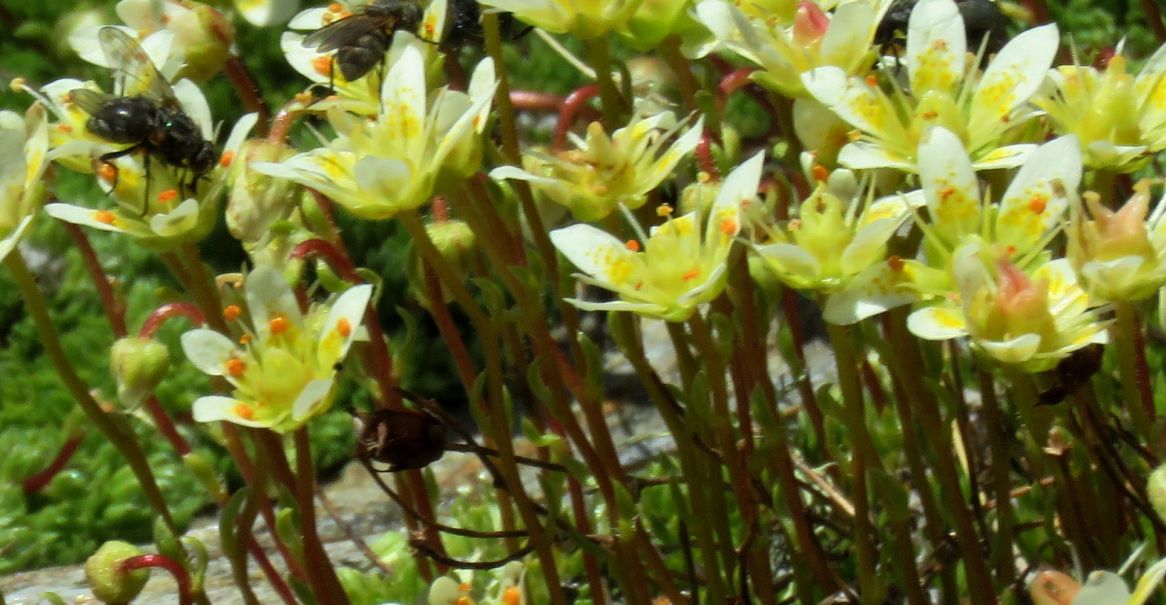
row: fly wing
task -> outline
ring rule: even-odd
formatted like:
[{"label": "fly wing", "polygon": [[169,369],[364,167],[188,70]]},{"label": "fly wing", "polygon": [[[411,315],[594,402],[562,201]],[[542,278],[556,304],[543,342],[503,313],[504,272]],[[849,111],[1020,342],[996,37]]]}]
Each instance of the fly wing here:
[{"label": "fly wing", "polygon": [[389,26],[396,19],[391,16],[374,16],[366,14],[357,13],[327,25],[306,35],[302,40],[303,47],[314,48],[319,52],[328,52],[353,43],[363,35]]},{"label": "fly wing", "polygon": [[97,113],[106,103],[115,98],[111,95],[84,88],[78,88],[69,91],[69,98],[72,103],[90,115]]},{"label": "fly wing", "polygon": [[181,107],[170,85],[154,65],[148,55],[135,40],[123,31],[114,27],[105,27],[100,30],[98,36],[100,45],[115,73],[114,91],[117,95],[126,97],[145,96],[158,100],[171,107]]}]

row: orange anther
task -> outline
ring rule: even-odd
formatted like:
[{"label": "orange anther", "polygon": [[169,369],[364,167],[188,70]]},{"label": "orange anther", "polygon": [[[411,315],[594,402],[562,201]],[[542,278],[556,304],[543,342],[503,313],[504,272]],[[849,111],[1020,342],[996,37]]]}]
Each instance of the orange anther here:
[{"label": "orange anther", "polygon": [[236,378],[242,375],[246,369],[246,363],[240,359],[232,357],[225,362],[225,367],[229,375]]},{"label": "orange anther", "polygon": [[954,195],[956,191],[954,187],[949,186],[941,189],[937,192],[939,198],[943,201],[945,201],[953,195]]},{"label": "orange anther", "polygon": [[225,307],[222,314],[224,319],[229,322],[235,321],[241,314],[241,310],[239,306],[231,304]]},{"label": "orange anther", "polygon": [[866,76],[865,80],[866,84],[872,87],[876,86],[878,81],[875,75],[871,74],[871,75]]},{"label": "orange anther", "polygon": [[158,194],[157,198],[160,203],[167,204],[179,199],[179,192],[175,189],[171,188],[162,191]]},{"label": "orange anther", "polygon": [[510,586],[504,590],[500,600],[504,605],[520,605],[522,601],[522,594],[518,587],[514,586]]},{"label": "orange anther", "polygon": [[673,207],[667,204],[662,204],[656,208],[656,212],[657,216],[662,217],[666,217],[671,215],[674,211]]},{"label": "orange anther", "polygon": [[114,180],[117,176],[117,168],[111,164],[102,164],[97,173],[99,178],[105,181],[110,182]]},{"label": "orange anther", "polygon": [[233,161],[235,157],[235,152],[232,150],[224,151],[219,160],[219,165],[224,168],[228,167]]},{"label": "orange anther", "polygon": [[315,58],[312,62],[313,69],[318,73],[322,75],[329,75],[331,71],[332,60],[331,56],[323,55]]},{"label": "orange anther", "polygon": [[1047,198],[1043,195],[1038,194],[1031,197],[1028,203],[1028,209],[1035,214],[1042,214],[1045,210],[1047,206]]},{"label": "orange anther", "polygon": [[343,11],[344,9],[343,5],[334,2],[329,4],[327,8],[328,12],[339,13]]},{"label": "orange anther", "polygon": [[720,226],[720,230],[724,235],[731,236],[737,232],[739,228],[737,221],[732,219],[726,219],[721,222]]},{"label": "orange anther", "polygon": [[288,329],[290,325],[287,319],[281,315],[277,315],[269,320],[269,327],[272,334],[279,334],[284,332]]},{"label": "orange anther", "polygon": [[639,242],[635,240],[628,240],[625,244],[625,248],[633,252],[639,252],[641,249]]},{"label": "orange anther", "polygon": [[343,337],[347,338],[352,332],[352,326],[350,321],[346,318],[341,317],[337,323],[336,327],[336,331]]},{"label": "orange anther", "polygon": [[901,272],[904,266],[904,262],[902,258],[896,255],[893,255],[887,258],[886,262],[888,266],[893,272],[897,273]]},{"label": "orange anther", "polygon": [[245,334],[240,337],[238,342],[242,347],[250,343],[252,336],[249,334]]},{"label": "orange anther", "polygon": [[455,601],[455,605],[473,605],[473,601],[467,596],[461,596]]},{"label": "orange anther", "polygon": [[252,420],[254,417],[254,410],[249,406],[239,403],[233,409],[234,414],[238,417],[245,420]]},{"label": "orange anther", "polygon": [[811,170],[811,174],[814,180],[820,182],[825,182],[829,175],[829,171],[825,167],[820,164],[814,164]]},{"label": "orange anther", "polygon": [[116,215],[112,212],[108,210],[98,210],[93,213],[93,218],[98,222],[111,225],[115,223],[116,219]]},{"label": "orange anther", "polygon": [[701,272],[699,268],[694,268],[684,273],[681,277],[683,281],[690,281],[700,276]]}]

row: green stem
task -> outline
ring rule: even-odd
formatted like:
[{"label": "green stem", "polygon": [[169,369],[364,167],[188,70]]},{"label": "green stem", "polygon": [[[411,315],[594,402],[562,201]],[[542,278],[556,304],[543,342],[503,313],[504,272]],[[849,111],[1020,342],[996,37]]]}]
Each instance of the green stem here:
[{"label": "green stem", "polygon": [[48,305],[27,266],[19,250],[14,249],[4,260],[4,265],[8,269],[21,292],[26,308],[34,321],[46,353],[65,386],[81,408],[106,439],[122,454],[137,479],[147,501],[157,514],[161,516],[169,531],[176,535],[181,535],[149,467],[147,458],[135,436],[126,424],[116,421],[103,411],[91,394],[88,387],[78,375],[63,349],[59,335],[49,315]]},{"label": "green stem", "polygon": [[612,76],[612,65],[607,37],[600,36],[584,40],[584,44],[596,74],[597,83],[599,87],[604,125],[609,134],[622,125],[625,111],[625,103]]},{"label": "green stem", "polygon": [[877,461],[865,424],[865,416],[858,362],[852,339],[853,335],[848,327],[831,324],[827,324],[830,342],[834,351],[839,385],[843,397],[844,420],[853,443],[851,462],[849,472],[852,483],[852,495],[855,512],[853,521],[860,599],[863,604],[877,602],[878,586],[875,569],[877,558],[874,542],[875,531],[870,519],[866,470],[869,463]]},{"label": "green stem", "polygon": [[1145,352],[1139,350],[1140,328],[1137,310],[1133,304],[1128,302],[1115,302],[1114,306],[1116,318],[1111,328],[1111,336],[1117,357],[1120,383],[1123,399],[1136,427],[1147,446],[1155,449],[1159,442],[1153,431],[1156,413],[1152,396],[1148,388],[1148,383],[1138,370],[1139,356]]}]

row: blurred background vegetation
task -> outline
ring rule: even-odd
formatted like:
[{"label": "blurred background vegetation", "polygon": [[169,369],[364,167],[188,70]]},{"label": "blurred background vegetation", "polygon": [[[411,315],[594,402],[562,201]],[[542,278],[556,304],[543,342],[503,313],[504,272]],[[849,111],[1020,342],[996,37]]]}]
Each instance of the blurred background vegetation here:
[{"label": "blurred background vegetation", "polygon": [[[8,277],[0,271],[0,450],[6,453],[0,460],[0,573],[82,560],[107,538],[148,541],[153,516],[115,450],[87,427],[44,356],[34,327]],[[416,301],[409,297],[405,272],[409,259],[407,239],[391,223],[342,223],[352,256],[383,277],[385,286],[379,310],[393,342],[404,386],[456,406],[461,396],[435,330]],[[99,395],[99,400],[115,405],[116,396],[105,353],[114,340],[88,276],[63,228],[41,219],[25,245],[42,285],[54,303],[54,319],[85,380]],[[77,26],[116,22],[112,2],[41,1],[0,4],[0,79],[22,77],[35,87],[60,77],[89,78],[108,85],[108,73],[78,59],[67,44],[67,33]],[[1126,36],[1127,56],[1144,58],[1154,50],[1152,36],[1144,29],[1138,2],[1129,0],[1049,2],[1054,16],[1083,57]],[[131,334],[176,284],[154,255],[115,235],[90,231],[89,235],[107,272],[119,280],[117,285],[126,301]],[[279,50],[280,28],[254,28],[237,19],[237,49],[273,109],[307,84],[286,64]],[[170,345],[174,368],[157,393],[198,451],[228,468],[218,447],[189,422],[189,402],[209,389],[204,376],[189,369],[177,346],[177,336],[188,327],[172,321],[159,336]],[[581,77],[535,36],[527,36],[508,49],[513,87],[562,94],[581,84]],[[206,496],[175,455],[144,421],[136,425],[151,455],[151,463],[180,522],[187,523],[207,503]],[[348,410],[360,400],[338,406],[313,432],[320,468],[333,470],[346,461],[354,445]],[[20,482],[45,467],[71,435],[86,435],[66,471],[56,476],[46,489],[26,496]],[[220,272],[239,271],[246,257],[221,225],[203,245],[204,257]],[[221,76],[204,86],[216,120],[223,121],[225,133],[242,111],[229,83]],[[60,200],[97,206],[105,202],[91,179],[62,172],[55,191]],[[32,99],[5,87],[0,90],[0,109],[23,111]],[[727,114],[749,114],[744,95],[736,95]],[[462,65],[473,65],[474,56],[462,56]]]}]

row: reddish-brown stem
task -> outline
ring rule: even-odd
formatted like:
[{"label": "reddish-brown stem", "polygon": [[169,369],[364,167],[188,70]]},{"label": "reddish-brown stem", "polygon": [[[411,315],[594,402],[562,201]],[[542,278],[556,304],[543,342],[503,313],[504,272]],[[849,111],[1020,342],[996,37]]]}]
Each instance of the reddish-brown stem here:
[{"label": "reddish-brown stem", "polygon": [[153,338],[162,325],[172,318],[179,317],[185,317],[197,325],[201,326],[207,324],[205,316],[200,308],[192,303],[179,302],[165,304],[159,307],[148,316],[139,331],[139,336],[143,338]]},{"label": "reddish-brown stem", "polygon": [[145,400],[144,407],[153,421],[156,428],[180,456],[185,456],[191,452],[191,448],[188,442],[181,436],[172,420],[161,405],[156,396],[152,395]]},{"label": "reddish-brown stem", "polygon": [[1159,44],[1166,43],[1166,24],[1164,24],[1161,11],[1156,0],[1141,0],[1141,5],[1145,14],[1146,19]]},{"label": "reddish-brown stem", "polygon": [[430,215],[434,223],[443,223],[449,221],[449,204],[443,196],[435,196],[431,201],[430,209],[431,209]]},{"label": "reddish-brown stem", "polygon": [[356,272],[355,267],[347,256],[336,245],[329,241],[317,238],[305,241],[296,246],[288,256],[292,259],[304,259],[310,256],[322,258],[338,276],[348,282],[357,284],[365,282]]},{"label": "reddish-brown stem", "polygon": [[309,189],[321,212],[331,232],[331,238],[330,240],[340,253],[347,257],[351,258],[341,235],[341,231],[335,219],[334,203],[329,197],[324,195],[313,189]]},{"label": "reddish-brown stem", "polygon": [[443,293],[436,275],[431,267],[425,262],[423,269],[426,288],[426,293],[429,303],[427,307],[455,364],[464,389],[468,393],[472,392],[477,373],[467,347],[456,326],[443,299]]},{"label": "reddish-brown stem", "polygon": [[272,122],[270,130],[267,135],[267,141],[270,143],[284,143],[287,139],[292,126],[302,113],[302,105],[299,101],[293,100],[280,108]]},{"label": "reddish-brown stem", "polygon": [[55,476],[62,471],[75,453],[83,438],[84,434],[78,434],[68,437],[53,460],[42,470],[24,479],[22,483],[22,490],[27,495],[35,494],[44,489]]},{"label": "reddish-brown stem", "polygon": [[103,269],[89,240],[85,233],[79,225],[66,222],[62,223],[78,250],[94,284],[114,334],[116,338],[124,337],[127,333],[125,318],[125,307],[118,299],[114,292],[111,284]]},{"label": "reddish-brown stem", "polygon": [[236,55],[231,55],[224,66],[224,72],[238,93],[245,108],[248,112],[258,113],[258,121],[256,125],[256,131],[260,134],[266,133],[271,124],[271,114],[255,81],[245,63]]},{"label": "reddish-brown stem", "polygon": [[564,105],[566,98],[563,96],[535,91],[519,90],[512,90],[510,94],[511,103],[515,110],[522,111],[536,111],[557,112]]},{"label": "reddish-brown stem", "polygon": [[716,105],[718,112],[722,112],[729,96],[736,91],[745,87],[751,83],[750,76],[757,70],[754,68],[742,68],[733,71],[724,76],[718,85],[717,103]]},{"label": "reddish-brown stem", "polygon": [[586,104],[593,98],[599,94],[599,86],[593,84],[584,86],[574,91],[567,96],[562,105],[552,138],[551,149],[560,150],[566,146],[566,135]]},{"label": "reddish-brown stem", "polygon": [[185,567],[173,558],[160,554],[144,554],[126,558],[118,566],[118,570],[122,575],[138,569],[155,568],[164,569],[174,577],[177,585],[179,605],[192,605],[193,597],[191,593],[191,582],[189,574]]},{"label": "reddish-brown stem", "polygon": [[306,570],[313,589],[314,595],[322,605],[337,604],[345,604],[349,602],[342,588],[320,540],[315,513],[314,495],[316,490],[315,473],[311,457],[308,430],[306,426],[294,432],[296,466],[295,491],[301,522]]},{"label": "reddish-brown stem", "polygon": [[1039,25],[1047,23],[1051,21],[1051,17],[1045,0],[1022,0],[1021,4],[1032,16],[1033,21],[1032,25]]},{"label": "reddish-brown stem", "polygon": [[[259,545],[254,536],[249,534],[247,538],[248,549],[270,583],[286,605],[296,605],[297,601],[291,589],[273,565],[263,549]],[[277,544],[290,568],[294,561],[287,552],[282,540],[276,540]],[[292,571],[293,575],[298,573],[297,577],[303,577],[303,572],[297,567]]]},{"label": "reddish-brown stem", "polygon": [[696,147],[695,153],[701,171],[704,172],[713,179],[719,179],[719,175],[714,158],[712,156],[712,138],[708,133],[704,133]]}]

